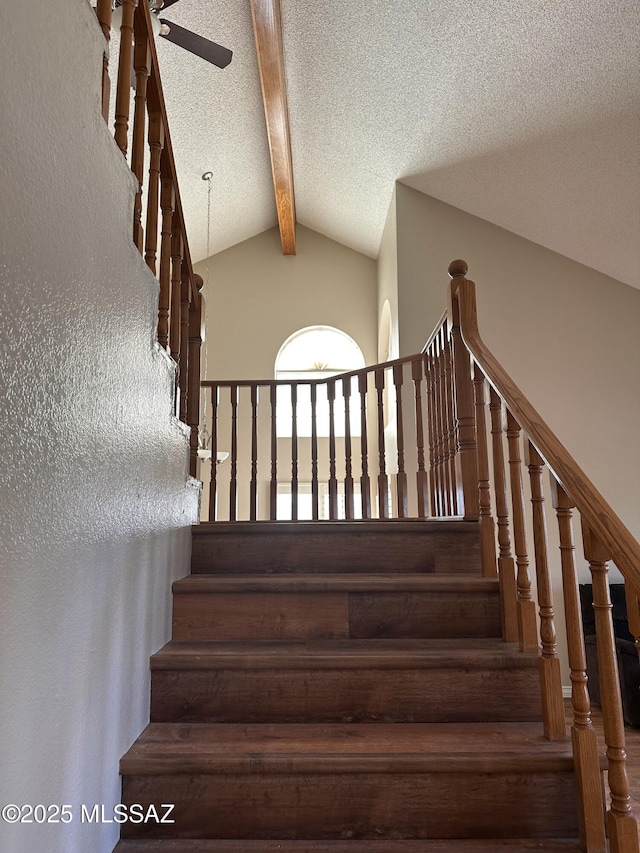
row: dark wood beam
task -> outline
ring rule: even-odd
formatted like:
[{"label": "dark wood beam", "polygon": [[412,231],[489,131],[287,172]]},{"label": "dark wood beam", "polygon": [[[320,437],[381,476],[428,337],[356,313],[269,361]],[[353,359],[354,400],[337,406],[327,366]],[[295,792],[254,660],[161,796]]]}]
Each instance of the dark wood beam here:
[{"label": "dark wood beam", "polygon": [[289,122],[283,57],[280,0],[251,0],[252,16],[270,152],[276,204],[283,254],[292,255],[296,254],[295,239],[295,224],[296,220]]}]

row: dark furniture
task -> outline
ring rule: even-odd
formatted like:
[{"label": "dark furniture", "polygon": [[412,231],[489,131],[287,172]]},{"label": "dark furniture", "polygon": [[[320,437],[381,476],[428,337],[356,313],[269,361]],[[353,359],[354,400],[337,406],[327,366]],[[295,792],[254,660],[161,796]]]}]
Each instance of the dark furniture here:
[{"label": "dark furniture", "polygon": [[[627,725],[640,726],[640,663],[633,635],[629,631],[628,624],[624,584],[610,584],[610,594],[613,607],[612,612],[624,720]],[[589,692],[592,702],[597,705],[601,705],[601,698],[598,669],[595,623],[595,616],[592,605],[592,584],[582,584],[579,589],[585,641]]]}]

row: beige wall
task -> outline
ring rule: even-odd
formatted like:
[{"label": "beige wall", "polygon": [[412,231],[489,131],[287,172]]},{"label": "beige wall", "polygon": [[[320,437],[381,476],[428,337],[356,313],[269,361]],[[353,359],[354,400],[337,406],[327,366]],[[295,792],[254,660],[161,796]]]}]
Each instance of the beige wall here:
[{"label": "beige wall", "polygon": [[0,850],[15,853],[110,853],[118,837],[118,825],[80,822],[80,804],[104,804],[106,815],[121,798],[118,760],[149,720],[149,658],[169,637],[172,578],[188,573],[190,523],[196,517],[198,490],[187,482],[187,437],[171,415],[174,368],[153,342],[158,286],[131,242],[131,225],[135,183],[100,114],[100,85],[104,39],[87,0],[58,0],[54,15],[47,0],[35,0],[0,10],[0,65],[3,71],[0,132],[3,215],[0,219],[0,423],[2,459],[0,470],[0,741],[2,745],[0,803],[70,804],[74,819],[68,824],[0,824]]},{"label": "beige wall", "polygon": [[[195,269],[205,278],[206,312],[205,377],[209,379],[273,379],[276,356],[282,344],[294,332],[307,326],[319,324],[336,327],[350,335],[359,344],[367,363],[375,363],[377,356],[377,286],[375,261],[303,226],[297,225],[297,255],[283,257],[277,228],[271,229],[198,264]],[[245,461],[239,468],[239,476],[246,485],[250,458],[249,407],[244,399],[245,413],[241,420],[240,443]],[[291,453],[286,440],[280,440],[278,479],[287,480],[291,470]],[[261,460],[269,458],[270,423],[267,415],[259,421]],[[269,467],[261,462],[259,468],[261,511],[265,514]],[[220,448],[229,451],[228,415],[221,410]],[[219,467],[221,494],[219,506],[227,501],[228,462]],[[202,511],[205,517],[208,511],[209,462],[200,467],[205,489]],[[320,443],[320,479],[327,479],[326,440]],[[301,461],[308,458],[308,441],[300,441]],[[240,511],[247,513],[246,489],[239,497]],[[311,475],[300,468],[300,479],[308,482]],[[268,402],[267,392],[261,394],[261,401]],[[359,450],[354,440],[354,458]]]},{"label": "beige wall", "polygon": [[401,355],[417,351],[445,307],[448,263],[459,256],[469,263],[469,277],[476,281],[480,329],[482,337],[636,537],[640,537],[640,443],[637,438],[637,426],[640,421],[640,292],[513,234],[398,183],[397,202],[399,322]]}]

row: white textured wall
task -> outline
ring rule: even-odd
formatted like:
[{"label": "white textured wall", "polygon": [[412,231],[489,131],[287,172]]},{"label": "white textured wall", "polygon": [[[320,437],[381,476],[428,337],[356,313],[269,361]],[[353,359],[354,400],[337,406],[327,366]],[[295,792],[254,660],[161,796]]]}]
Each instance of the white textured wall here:
[{"label": "white textured wall", "polygon": [[0,428],[2,436],[0,552],[0,803],[71,804],[75,820],[66,825],[0,825],[0,849],[5,853],[108,853],[116,841],[117,827],[81,824],[80,804],[104,803],[109,810],[120,797],[118,760],[148,720],[148,656],[168,638],[171,579],[188,572],[189,529],[197,509],[197,490],[186,480],[187,444],[183,430],[171,416],[172,368],[152,340],[158,288],[130,241],[133,180],[100,115],[101,34],[87,0],[59,0],[54,11],[46,0],[0,5],[0,128],[2,216],[0,220]]}]

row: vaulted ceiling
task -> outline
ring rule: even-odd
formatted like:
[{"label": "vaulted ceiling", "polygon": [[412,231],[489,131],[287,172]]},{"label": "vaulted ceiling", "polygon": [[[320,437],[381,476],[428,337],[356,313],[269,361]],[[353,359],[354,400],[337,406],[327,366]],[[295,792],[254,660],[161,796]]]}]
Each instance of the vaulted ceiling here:
[{"label": "vaulted ceiling", "polygon": [[[426,0],[281,0],[285,76],[288,93],[297,222],[375,258],[396,179],[634,286],[640,287],[640,5],[634,0]],[[218,252],[277,224],[277,216],[249,0],[181,0],[166,11],[167,19],[233,49],[233,62],[223,71],[159,38],[158,52],[193,259],[207,256],[207,186],[201,174],[212,170],[210,254]]]}]

